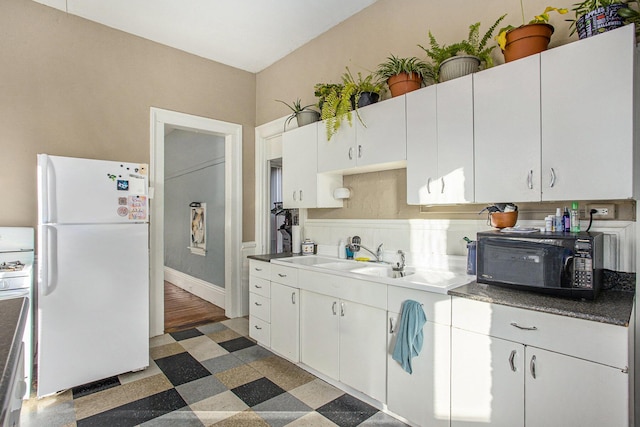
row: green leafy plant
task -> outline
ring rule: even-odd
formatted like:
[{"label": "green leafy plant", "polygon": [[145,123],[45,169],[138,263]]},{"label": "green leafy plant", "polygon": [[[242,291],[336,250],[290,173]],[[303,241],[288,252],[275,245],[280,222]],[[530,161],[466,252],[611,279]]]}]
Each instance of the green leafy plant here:
[{"label": "green leafy plant", "polygon": [[285,130],[287,126],[293,119],[297,118],[298,114],[303,111],[307,110],[316,111],[309,108],[316,104],[311,104],[304,106],[301,105],[301,101],[299,98],[291,104],[289,104],[284,101],[280,100],[275,101],[282,103],[288,107],[293,113],[286,119],[284,125]]},{"label": "green leafy plant", "polygon": [[351,96],[355,94],[355,90],[354,86],[346,87],[342,84],[333,84],[319,83],[314,86],[314,93],[319,99],[318,105],[321,105],[321,119],[325,121],[326,132],[328,141],[336,133],[339,128],[342,121],[346,118],[350,126],[352,125],[352,117],[351,113],[352,109],[351,100]]},{"label": "green leafy plant", "polygon": [[419,47],[424,50],[430,60],[431,60],[436,82],[439,77],[439,69],[442,62],[457,55],[464,54],[478,57],[486,69],[493,66],[493,60],[490,54],[496,46],[487,47],[487,43],[491,38],[497,26],[506,16],[506,14],[498,18],[489,28],[480,39],[480,22],[470,25],[467,39],[457,43],[448,46],[439,44],[431,32],[428,33],[429,39],[429,47],[418,44]]},{"label": "green leafy plant", "polygon": [[[534,16],[532,20],[527,23],[525,19],[523,1],[524,0],[520,0],[522,19],[522,25],[531,24],[548,23],[550,18],[549,16],[549,12],[556,12],[560,14],[564,14],[568,13],[568,9],[564,8],[558,8],[549,6],[539,15]],[[517,28],[509,24],[508,26],[501,28],[498,35],[496,39],[501,49],[504,50],[506,46],[506,34],[510,31]]]},{"label": "green leafy plant", "polygon": [[432,65],[425,62],[415,57],[401,58],[391,55],[386,61],[378,65],[378,67],[375,73],[381,80],[386,81],[391,77],[402,73],[413,74],[417,74],[425,81],[435,81],[435,71]]},{"label": "green leafy plant", "polygon": [[626,25],[631,24],[635,24],[636,39],[640,38],[640,0],[628,0],[623,2],[627,7],[618,10],[618,14],[623,18]]}]

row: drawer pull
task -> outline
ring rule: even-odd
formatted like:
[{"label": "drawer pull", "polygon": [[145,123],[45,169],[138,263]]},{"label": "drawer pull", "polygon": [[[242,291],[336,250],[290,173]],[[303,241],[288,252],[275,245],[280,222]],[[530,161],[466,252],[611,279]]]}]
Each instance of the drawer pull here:
[{"label": "drawer pull", "polygon": [[257,302],[255,302],[253,303],[257,306],[261,306],[263,305]]},{"label": "drawer pull", "polygon": [[288,276],[286,274],[278,273],[278,276],[283,278]]},{"label": "drawer pull", "polygon": [[509,357],[509,361],[510,367],[513,372],[516,372],[516,368],[514,362],[514,361],[516,354],[516,350],[512,350],[512,351]]},{"label": "drawer pull", "polygon": [[515,322],[511,322],[510,324],[515,327],[521,330],[524,330],[533,331],[537,330],[537,327],[533,326],[529,327],[524,327],[519,325]]},{"label": "drawer pull", "polygon": [[262,327],[260,327],[256,325],[254,325],[254,328],[258,330],[262,330]]},{"label": "drawer pull", "polygon": [[257,271],[262,271],[262,269],[260,268],[255,267],[254,269]]},{"label": "drawer pull", "polygon": [[537,356],[533,355],[530,362],[530,371],[533,378],[534,379],[536,379],[536,357]]},{"label": "drawer pull", "polygon": [[254,287],[258,289],[262,289],[262,286],[258,285],[254,285]]}]

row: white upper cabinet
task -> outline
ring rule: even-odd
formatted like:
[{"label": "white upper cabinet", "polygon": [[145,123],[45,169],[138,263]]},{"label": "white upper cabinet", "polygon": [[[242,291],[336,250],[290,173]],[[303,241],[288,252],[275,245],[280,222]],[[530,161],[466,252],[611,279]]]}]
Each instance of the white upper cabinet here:
[{"label": "white upper cabinet", "polygon": [[541,148],[540,109],[540,55],[534,55],[522,59],[488,69],[474,75],[475,174],[475,191],[476,201],[480,203],[539,201],[541,180],[540,169]]},{"label": "white upper cabinet", "polygon": [[542,134],[542,167],[543,173],[542,200],[622,199],[633,197],[634,129],[634,92],[635,42],[634,27],[630,25],[621,28],[546,51],[541,54]]},{"label": "white upper cabinet", "polygon": [[474,201],[474,174],[473,83],[472,76],[468,75],[407,94],[407,204],[433,204],[468,203]]},{"label": "white upper cabinet", "polygon": [[[401,96],[373,104],[352,112],[353,127],[344,119],[337,133],[328,142],[324,121],[318,127],[318,172],[337,172],[348,174],[387,169],[400,168],[406,166],[406,132],[405,97]],[[358,113],[362,119],[363,125],[358,118]]]},{"label": "white upper cabinet", "polygon": [[290,208],[343,207],[342,201],[333,198],[333,190],[342,186],[342,177],[337,175],[323,174],[317,174],[317,143],[318,123],[314,123],[285,132],[282,136],[283,182],[283,207]]}]

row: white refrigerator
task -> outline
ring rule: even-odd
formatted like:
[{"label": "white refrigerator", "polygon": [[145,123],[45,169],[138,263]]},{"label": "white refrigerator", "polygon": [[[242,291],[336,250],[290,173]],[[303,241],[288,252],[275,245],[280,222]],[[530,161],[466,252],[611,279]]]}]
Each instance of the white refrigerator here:
[{"label": "white refrigerator", "polygon": [[37,395],[42,396],[130,371],[139,370],[148,367],[149,310],[148,165],[142,164],[63,157],[38,154],[38,204],[37,381]]}]

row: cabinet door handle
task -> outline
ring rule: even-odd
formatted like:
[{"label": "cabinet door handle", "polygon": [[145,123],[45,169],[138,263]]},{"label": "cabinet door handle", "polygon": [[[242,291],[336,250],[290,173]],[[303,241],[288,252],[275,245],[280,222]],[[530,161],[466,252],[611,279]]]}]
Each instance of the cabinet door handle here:
[{"label": "cabinet door handle", "polygon": [[362,156],[362,145],[358,145],[358,158],[361,158]]},{"label": "cabinet door handle", "polygon": [[551,177],[550,182],[549,188],[553,188],[555,184],[556,178],[555,172],[553,168],[550,168]]},{"label": "cabinet door handle", "polygon": [[353,147],[350,147],[348,152],[348,156],[349,160],[353,160]]},{"label": "cabinet door handle", "polygon": [[288,276],[287,275],[287,274],[278,273],[278,276],[283,278]]},{"label": "cabinet door handle", "polygon": [[445,184],[444,178],[445,177],[441,178],[442,183],[441,190],[441,194],[444,194]]},{"label": "cabinet door handle", "polygon": [[528,174],[527,183],[528,183],[528,187],[529,189],[533,189],[533,170],[530,170]]},{"label": "cabinet door handle", "polygon": [[524,327],[519,325],[515,322],[511,322],[510,324],[515,327],[521,330],[524,330],[533,331],[537,330],[537,327],[533,326],[529,327]]},{"label": "cabinet door handle", "polygon": [[341,316],[344,317],[345,315],[345,305],[342,301],[340,305],[341,307]]},{"label": "cabinet door handle", "polygon": [[333,315],[336,315],[337,314],[336,310],[336,306],[337,302],[335,300],[332,305],[332,309]]},{"label": "cabinet door handle", "polygon": [[294,191],[293,194],[293,200],[296,201],[297,201],[296,196],[296,191]]},{"label": "cabinet door handle", "polygon": [[255,284],[257,285],[254,285],[255,288],[260,289],[262,288],[262,286]]},{"label": "cabinet door handle", "polygon": [[509,361],[510,367],[513,372],[516,372],[516,368],[514,362],[514,361],[516,354],[516,350],[512,350],[511,354],[510,352]]},{"label": "cabinet door handle", "polygon": [[257,306],[262,306],[262,304],[257,302],[255,302],[253,303]]},{"label": "cabinet door handle", "polygon": [[533,378],[534,379],[536,379],[536,357],[537,356],[533,355],[530,362],[530,371]]},{"label": "cabinet door handle", "polygon": [[294,304],[296,304],[295,299],[295,292],[292,292],[291,296],[292,304],[296,305]]},{"label": "cabinet door handle", "polygon": [[301,189],[299,192],[300,195],[299,200],[302,201],[303,199],[303,192]]},{"label": "cabinet door handle", "polygon": [[254,328],[258,330],[261,330],[263,328],[256,325],[254,325]]},{"label": "cabinet door handle", "polygon": [[394,321],[395,319],[390,317],[389,320],[389,333],[393,334],[395,332],[395,328]]},{"label": "cabinet door handle", "polygon": [[427,183],[427,190],[428,194],[431,194],[430,190],[431,178],[432,177],[429,177]]}]

